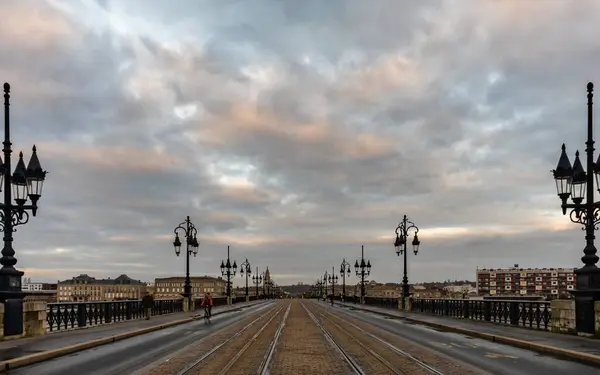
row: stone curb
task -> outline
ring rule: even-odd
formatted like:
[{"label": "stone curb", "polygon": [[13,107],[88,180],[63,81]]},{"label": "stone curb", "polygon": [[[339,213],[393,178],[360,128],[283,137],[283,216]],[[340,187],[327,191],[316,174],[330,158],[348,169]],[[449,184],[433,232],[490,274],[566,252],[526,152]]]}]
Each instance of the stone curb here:
[{"label": "stone curb", "polygon": [[[15,369],[46,361],[77,352],[108,344],[160,330],[198,320],[199,315],[195,315],[188,318],[178,320],[162,324],[134,330],[111,336],[79,343],[64,347],[45,351],[3,361],[0,361],[0,373],[4,373]],[[252,304],[215,312],[211,315],[215,316],[235,311],[245,307],[253,306],[257,304]]]},{"label": "stone curb", "polygon": [[454,326],[405,317],[393,314],[360,307],[356,307],[349,305],[339,305],[337,306],[347,307],[370,312],[376,314],[393,318],[400,319],[413,323],[451,332],[458,333],[494,342],[508,345],[545,354],[564,359],[581,363],[595,367],[600,368],[600,356],[552,346],[540,344],[528,341],[476,331]]}]

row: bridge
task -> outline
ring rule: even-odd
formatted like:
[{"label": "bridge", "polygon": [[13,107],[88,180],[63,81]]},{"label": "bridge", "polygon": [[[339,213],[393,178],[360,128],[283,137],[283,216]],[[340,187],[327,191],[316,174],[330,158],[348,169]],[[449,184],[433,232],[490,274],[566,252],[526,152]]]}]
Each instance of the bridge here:
[{"label": "bridge", "polygon": [[491,300],[411,299],[404,311],[400,311],[398,299],[365,298],[363,303],[353,299],[326,301],[317,298],[295,299],[256,299],[248,301],[242,296],[227,304],[226,298],[216,298],[211,323],[205,322],[196,302],[187,312],[181,300],[155,301],[151,320],[142,319],[141,301],[96,302],[36,304],[45,306],[43,313],[25,312],[25,319],[43,319],[41,332],[25,331],[30,337],[0,342],[0,372],[22,375],[87,374],[97,375],[236,374],[427,374],[467,375],[476,374],[598,374],[600,366],[600,340],[568,334],[569,319],[564,302]]}]

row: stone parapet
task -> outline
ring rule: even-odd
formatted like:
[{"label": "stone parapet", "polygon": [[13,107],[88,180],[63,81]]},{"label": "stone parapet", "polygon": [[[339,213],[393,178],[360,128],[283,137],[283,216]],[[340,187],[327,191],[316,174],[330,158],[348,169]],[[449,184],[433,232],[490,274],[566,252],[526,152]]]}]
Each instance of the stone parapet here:
[{"label": "stone parapet", "polygon": [[23,301],[23,334],[19,336],[4,337],[4,304],[0,302],[0,340],[11,339],[26,337],[40,336],[46,334],[47,322],[47,318],[46,313],[47,303],[43,301]]},{"label": "stone parapet", "polygon": [[551,301],[551,309],[552,313],[551,326],[551,331],[555,333],[561,333],[576,334],[576,323],[575,300],[564,300],[558,299]]}]

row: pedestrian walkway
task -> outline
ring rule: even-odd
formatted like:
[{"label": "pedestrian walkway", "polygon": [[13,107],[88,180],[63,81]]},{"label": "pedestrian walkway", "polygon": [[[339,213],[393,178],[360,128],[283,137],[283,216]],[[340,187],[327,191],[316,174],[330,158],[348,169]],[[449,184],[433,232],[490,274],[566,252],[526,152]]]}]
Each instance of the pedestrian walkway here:
[{"label": "pedestrian walkway", "polygon": [[420,313],[408,312],[403,312],[398,310],[347,303],[335,303],[338,305],[358,309],[397,318],[404,319],[412,323],[425,325],[443,330],[465,333],[468,331],[512,339],[550,347],[596,355],[600,355],[600,340],[572,335],[555,333],[547,331],[531,329],[500,324],[490,323],[466,319],[461,319],[429,315]]},{"label": "pedestrian walkway", "polygon": [[[157,326],[195,317],[199,315],[199,311],[183,312],[153,316],[150,320],[138,319],[95,326],[73,330],[48,333],[42,336],[4,341],[0,342],[0,361],[3,361],[49,350],[62,348],[94,340],[126,333],[150,327]],[[229,306],[219,306],[213,308],[213,315],[251,306],[264,301],[255,301],[246,303],[239,303]]]}]

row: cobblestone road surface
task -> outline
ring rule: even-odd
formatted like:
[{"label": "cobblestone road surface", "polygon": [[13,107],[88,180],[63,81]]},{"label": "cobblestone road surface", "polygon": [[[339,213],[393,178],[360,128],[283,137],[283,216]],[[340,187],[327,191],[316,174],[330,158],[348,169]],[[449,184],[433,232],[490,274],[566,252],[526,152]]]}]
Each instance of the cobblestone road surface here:
[{"label": "cobblestone road surface", "polygon": [[324,335],[311,319],[301,304],[300,300],[294,300],[285,326],[282,333],[270,366],[270,375],[344,375],[353,374],[351,369],[341,356],[326,340]]}]

